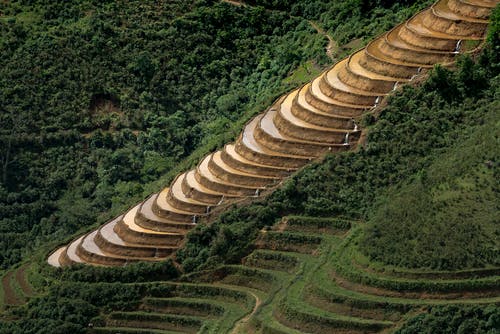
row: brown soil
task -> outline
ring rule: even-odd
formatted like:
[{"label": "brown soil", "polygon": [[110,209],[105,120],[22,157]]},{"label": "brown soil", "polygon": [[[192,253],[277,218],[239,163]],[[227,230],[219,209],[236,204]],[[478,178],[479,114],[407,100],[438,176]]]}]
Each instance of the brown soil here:
[{"label": "brown soil", "polygon": [[468,279],[480,277],[488,277],[500,274],[500,268],[485,269],[469,270],[470,271],[442,272],[437,271],[435,272],[402,271],[381,271],[371,267],[360,264],[353,259],[352,262],[353,266],[357,269],[384,277],[395,278],[422,279],[434,280],[441,279],[449,280],[454,279]]},{"label": "brown soil", "polygon": [[399,312],[391,311],[384,311],[384,309],[360,309],[353,306],[342,304],[330,302],[326,300],[316,297],[308,293],[305,298],[305,299],[309,304],[336,314],[360,318],[375,320],[397,321],[401,318],[401,314]]},{"label": "brown soil", "polygon": [[283,217],[278,224],[273,227],[273,230],[277,231],[282,232],[286,230],[288,225],[288,220],[284,217]]},{"label": "brown soil", "polygon": [[345,289],[366,294],[389,297],[399,297],[415,299],[458,299],[457,302],[460,300],[472,298],[482,298],[499,296],[497,292],[493,290],[489,291],[463,292],[437,293],[425,292],[402,292],[369,286],[348,281],[334,272],[332,272],[331,276],[336,282],[336,284]]},{"label": "brown soil", "polygon": [[2,279],[2,286],[4,293],[4,304],[7,305],[20,305],[24,303],[24,301],[17,295],[15,291],[12,287],[11,284],[11,280],[14,273],[12,270],[11,272],[7,273]]},{"label": "brown soil", "polygon": [[354,334],[360,334],[377,333],[372,331],[367,331],[342,328],[336,328],[327,326],[323,326],[319,324],[302,322],[298,320],[290,320],[286,318],[287,317],[280,313],[282,312],[276,311],[272,313],[276,320],[283,325],[300,331],[304,331],[310,333],[317,333]]},{"label": "brown soil", "polygon": [[26,265],[21,266],[16,272],[15,278],[18,283],[20,286],[23,292],[26,296],[33,296],[34,292],[32,287],[28,282],[26,275],[26,269],[28,268],[29,264],[24,264]]}]

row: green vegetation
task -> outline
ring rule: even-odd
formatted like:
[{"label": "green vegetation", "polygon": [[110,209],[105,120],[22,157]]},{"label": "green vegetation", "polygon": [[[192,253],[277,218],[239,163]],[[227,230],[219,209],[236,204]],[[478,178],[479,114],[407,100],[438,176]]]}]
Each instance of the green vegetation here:
[{"label": "green vegetation", "polygon": [[[371,127],[366,144],[357,152],[328,156],[322,161],[303,168],[266,199],[261,202],[227,212],[211,226],[200,226],[189,235],[187,245],[178,254],[178,259],[188,271],[224,262],[235,262],[251,250],[251,241],[259,229],[273,224],[281,215],[300,214],[323,217],[338,215],[367,220],[365,237],[359,243],[363,245],[361,251],[374,260],[389,264],[423,269],[427,268],[445,270],[498,265],[498,198],[498,146],[495,137],[499,114],[498,89],[498,67],[491,56],[491,45],[476,62],[464,57],[454,72],[438,67],[432,73],[426,83],[418,87],[406,86],[391,97],[389,103],[377,117],[377,122]],[[435,197],[436,203],[433,210],[425,195]],[[413,220],[409,214],[404,222],[400,218],[409,212],[418,213]],[[455,232],[449,222],[453,216],[458,227]],[[410,196],[419,189],[421,198]],[[476,218],[472,221],[460,219],[464,217]],[[427,222],[428,230],[423,229],[423,221]],[[405,243],[409,237],[414,243]],[[364,122],[371,122],[370,115]],[[445,241],[439,235],[447,235]]]},{"label": "green vegetation", "polygon": [[[250,117],[265,108],[281,93],[310,79],[330,61],[323,50],[326,39],[311,26],[309,20],[316,20],[324,27],[339,27],[330,34],[342,45],[355,37],[371,38],[385,29],[377,23],[391,26],[425,5],[428,1],[417,1],[410,7],[398,4],[388,8],[351,1],[344,2],[302,1],[276,6],[271,11],[259,6],[240,7],[217,1],[172,1],[160,4],[149,1],[140,4],[84,1],[77,4],[41,1],[0,3],[0,56],[3,61],[0,71],[1,143],[0,160],[2,172],[0,179],[0,267],[7,268],[49,241],[63,242],[66,237],[102,222],[169,182],[178,172],[195,164],[203,154],[233,139]],[[340,36],[347,31],[359,33],[355,36]]]},{"label": "green vegetation", "polygon": [[419,0],[415,1],[411,0],[397,1],[371,1],[367,0],[357,1],[333,1],[311,0],[307,1],[281,0],[251,0],[242,2],[254,5],[262,6],[269,9],[288,12],[292,15],[304,17],[310,20],[316,21],[329,32],[340,45],[351,42],[356,45],[354,41],[359,38],[366,40],[367,36],[372,36],[377,35],[386,31],[393,27],[395,23],[402,22],[418,10],[432,3],[432,1]]},{"label": "green vegetation", "polygon": [[[397,329],[401,333],[491,333],[498,328],[498,190],[499,58],[499,12],[497,8],[485,51],[474,59],[462,58],[453,72],[437,66],[423,85],[403,87],[390,98],[387,106],[363,120],[370,133],[365,144],[356,152],[328,156],[300,170],[268,197],[247,206],[231,208],[211,225],[202,224],[190,233],[185,247],[176,255],[184,273],[172,262],[130,264],[123,268],[79,266],[59,270],[47,267],[45,253],[77,231],[100,222],[167,182],[178,170],[195,162],[202,154],[232,138],[247,119],[288,88],[308,79],[325,63],[324,40],[306,21],[315,19],[343,44],[359,37],[368,38],[412,14],[424,1],[407,8],[404,3],[352,1],[249,1],[262,7],[240,7],[214,1],[170,1],[166,4],[86,1],[75,4],[40,1],[14,2],[0,4],[0,51],[4,66],[0,67],[0,129],[2,176],[0,183],[0,265],[5,282],[0,294],[5,304],[6,288],[27,305],[7,308],[0,320],[0,333],[86,333],[92,323],[94,333],[175,333],[178,329],[189,332],[226,333],[236,326],[242,334],[247,326],[265,333],[327,332],[334,330],[378,330],[400,324],[413,313],[427,310]],[[18,263],[34,249],[39,249],[21,275]]]},{"label": "green vegetation", "polygon": [[[398,266],[414,268],[427,268],[443,270],[473,268],[482,267],[486,265],[500,266],[500,226],[498,226],[498,185],[496,181],[500,177],[496,160],[500,153],[498,142],[491,137],[498,127],[498,115],[488,115],[484,113],[484,125],[478,125],[476,129],[457,140],[457,145],[426,169],[422,169],[413,180],[398,189],[391,189],[373,214],[372,222],[363,240],[365,252],[373,259]],[[495,103],[486,106],[498,110],[500,103]],[[480,114],[484,109],[475,110]]]},{"label": "green vegetation", "polygon": [[287,229],[292,231],[315,232],[320,231],[326,233],[340,233],[351,228],[351,224],[350,220],[339,218],[327,218],[315,217],[293,216],[288,216],[286,221]]},{"label": "green vegetation", "polygon": [[197,161],[200,155],[232,139],[252,114],[260,111],[289,86],[283,81],[302,61],[321,66],[325,63],[322,39],[303,19],[280,12],[269,12],[254,8],[240,8],[212,1],[170,1],[162,5],[152,1],[139,4],[86,1],[77,4],[34,1],[28,3],[13,1],[0,4],[0,55],[2,62],[0,73],[1,130],[0,225],[0,267],[6,268],[20,261],[23,256],[48,241],[59,240],[93,224],[100,223],[153,191],[157,191],[176,174],[179,161],[198,149],[197,153],[178,168],[186,168]]},{"label": "green vegetation", "polygon": [[395,333],[401,334],[410,334],[414,333],[425,334],[435,334],[455,333],[459,334],[472,333],[496,333],[500,327],[500,308],[494,306],[485,308],[475,307],[465,307],[449,306],[447,307],[433,307],[426,314],[422,314],[414,318],[409,320],[406,325]]}]

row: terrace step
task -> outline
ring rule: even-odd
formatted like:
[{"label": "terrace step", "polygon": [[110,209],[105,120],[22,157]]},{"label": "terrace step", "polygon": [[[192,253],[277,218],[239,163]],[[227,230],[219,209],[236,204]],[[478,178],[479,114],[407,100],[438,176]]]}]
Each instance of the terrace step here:
[{"label": "terrace step", "polygon": [[186,223],[193,222],[193,216],[196,215],[192,212],[176,208],[170,204],[168,200],[169,188],[167,187],[162,190],[161,192],[156,195],[152,205],[152,209],[155,214],[166,219],[177,221],[181,221]]},{"label": "terrace step", "polygon": [[367,105],[355,103],[345,103],[334,98],[329,97],[321,90],[320,85],[324,74],[319,76],[312,81],[305,95],[306,101],[310,104],[322,111],[336,115],[340,116],[355,117],[359,117],[365,112],[373,106],[371,104]]},{"label": "terrace step", "polygon": [[354,87],[349,86],[340,80],[338,75],[340,70],[345,67],[349,59],[345,58],[334,66],[333,68],[322,75],[319,84],[320,89],[324,92],[324,94],[339,101],[346,103],[355,104],[362,106],[373,105],[380,94]]},{"label": "terrace step", "polygon": [[196,317],[192,317],[176,315],[171,315],[154,313],[134,312],[113,312],[108,317],[106,321],[106,326],[130,327],[135,328],[161,330],[170,330],[179,331],[185,333],[196,333],[202,325],[203,321]]},{"label": "terrace step", "polygon": [[326,312],[323,310],[303,302],[289,301],[280,302],[278,314],[280,322],[305,332],[320,332],[343,333],[377,333],[394,325],[393,321],[367,319]]},{"label": "terrace step", "polygon": [[488,24],[488,20],[469,17],[458,14],[448,7],[448,1],[442,0],[431,6],[429,14],[424,17],[422,22],[427,27],[440,32],[452,34],[458,34],[469,37],[479,37],[484,35]]},{"label": "terrace step", "polygon": [[281,179],[277,177],[262,176],[261,175],[244,172],[231,167],[226,163],[222,157],[223,151],[216,151],[211,157],[208,163],[208,167],[212,173],[214,175],[222,180],[236,184],[245,186],[258,187],[266,187],[271,185],[275,183]]},{"label": "terrace step", "polygon": [[219,302],[215,302],[209,299],[200,299],[176,297],[164,298],[158,298],[146,297],[143,301],[140,309],[144,311],[160,313],[202,317],[213,317],[222,316],[225,311],[224,304]]},{"label": "terrace step", "polygon": [[277,167],[275,166],[262,164],[252,161],[244,157],[237,152],[234,144],[227,144],[221,152],[221,160],[229,166],[237,170],[251,174],[255,174],[263,176],[270,177],[278,178],[287,176],[296,169],[294,168]]},{"label": "terrace step", "polygon": [[[298,96],[299,90],[295,90],[287,96],[287,97],[280,105],[275,114],[273,121],[276,127],[282,134],[298,140],[306,140],[319,143],[342,144],[347,133],[353,134],[355,132],[351,129],[329,127],[313,124],[306,121],[295,116],[292,109]],[[347,123],[353,123],[348,120]]]},{"label": "terrace step", "polygon": [[263,186],[248,186],[235,183],[223,180],[219,178],[210,170],[209,166],[209,162],[212,158],[212,154],[207,156],[206,156],[198,166],[196,170],[195,177],[197,181],[205,187],[213,191],[221,192],[225,196],[249,196],[254,195],[258,191],[265,189]]},{"label": "terrace step", "polygon": [[84,261],[89,264],[100,265],[113,265],[117,266],[126,264],[129,260],[127,258],[119,256],[114,256],[110,254],[104,253],[95,243],[94,239],[98,232],[98,229],[86,235],[81,241],[76,250],[77,255]]},{"label": "terrace step", "polygon": [[470,37],[462,36],[439,32],[426,27],[423,23],[424,16],[429,15],[429,10],[418,14],[404,23],[399,32],[399,37],[408,44],[417,47],[421,47],[429,50],[433,50],[453,52],[456,51],[457,43],[461,40],[481,40],[481,37]]},{"label": "terrace step", "polygon": [[316,217],[312,218],[307,216],[284,216],[278,224],[273,227],[273,230],[280,231],[285,231],[293,233],[299,233],[307,235],[315,234],[324,235],[344,235],[354,225],[358,223],[355,221],[349,220],[342,218],[337,218],[333,219],[329,218],[322,218]]},{"label": "terrace step", "polygon": [[175,331],[171,331],[159,330],[143,328],[118,327],[94,327],[88,331],[93,334],[115,334],[119,333],[128,334],[182,334],[185,332]]},{"label": "terrace step", "polygon": [[188,212],[190,213],[190,216],[195,215],[202,215],[207,213],[207,208],[212,204],[200,201],[192,198],[189,192],[187,194],[183,192],[182,183],[186,173],[178,175],[174,180],[171,185],[167,194],[167,202],[173,207],[181,211]]},{"label": "terrace step", "polygon": [[133,258],[165,258],[177,249],[177,243],[170,245],[155,246],[136,244],[127,243],[116,233],[114,229],[116,225],[123,217],[117,217],[116,219],[104,225],[99,229],[97,234],[94,238],[95,243],[104,253]]},{"label": "terrace step", "polygon": [[[377,294],[373,294],[369,292],[369,287],[357,289],[351,289],[345,284],[341,285],[335,284],[328,275],[329,269],[321,272],[316,283],[312,285],[308,292],[314,299],[321,299],[326,303],[341,303],[353,308],[370,310],[377,309],[382,309],[402,313],[406,313],[416,308],[420,308],[424,306],[430,306],[458,304],[465,304],[469,305],[487,303],[496,303],[500,301],[500,298],[496,297],[453,299],[433,299],[429,294],[422,298],[402,298],[398,296],[381,296]],[[325,279],[333,284],[318,284],[318,282],[324,282]]]},{"label": "terrace step", "polygon": [[455,13],[460,16],[468,17],[478,19],[487,19],[491,13],[492,9],[494,6],[494,1],[481,1],[459,0],[448,0],[448,7]]},{"label": "terrace step", "polygon": [[338,74],[340,80],[345,84],[351,87],[355,87],[375,93],[380,96],[386,94],[393,89],[396,83],[404,83],[409,81],[408,79],[383,75],[371,71],[361,65],[361,59],[364,53],[364,50],[360,50],[349,57],[345,67],[341,69]]},{"label": "terrace step", "polygon": [[279,251],[303,253],[304,254],[310,254],[314,253],[322,242],[322,237],[317,235],[293,232],[284,232],[266,231],[261,233],[259,238],[255,244],[257,248]]},{"label": "terrace step", "polygon": [[381,51],[382,39],[376,39],[367,45],[367,46],[360,62],[363,67],[373,72],[387,76],[400,77],[410,79],[415,75],[420,74],[423,70],[430,69],[432,65],[421,64],[402,61],[388,55]]},{"label": "terrace step", "polygon": [[239,286],[259,290],[265,292],[270,292],[278,280],[277,271],[268,269],[257,268],[253,268],[242,265],[226,265],[216,270],[215,278],[218,277],[217,283]]},{"label": "terrace step", "polygon": [[181,216],[180,222],[172,219],[172,218],[169,219],[161,217],[155,213],[153,209],[157,194],[153,194],[142,203],[139,208],[134,219],[136,224],[142,228],[151,230],[159,232],[176,232],[181,233],[184,231],[188,231],[195,226],[192,221],[192,217],[187,223],[184,216]]},{"label": "terrace step", "polygon": [[256,129],[264,114],[260,114],[248,123],[240,137],[237,141],[235,147],[235,151],[247,159],[253,161],[266,165],[270,165],[285,168],[299,168],[312,160],[312,158],[299,155],[287,154],[281,153],[270,149],[258,142],[254,136]]},{"label": "terrace step", "polygon": [[66,251],[67,246],[65,246],[58,248],[56,251],[52,252],[48,258],[47,262],[54,267],[61,267],[60,258],[62,254],[62,253]]},{"label": "terrace step", "polygon": [[232,199],[238,198],[241,196],[231,195],[225,194],[220,192],[211,190],[199,183],[196,177],[196,170],[191,170],[186,173],[182,183],[183,192],[191,198],[206,202],[212,205],[217,205]]},{"label": "terrace step", "polygon": [[256,130],[256,138],[258,142],[272,150],[285,154],[291,154],[300,155],[306,158],[312,159],[318,157],[327,152],[335,152],[344,151],[348,149],[350,145],[317,142],[293,138],[280,132],[274,122],[277,113],[277,109],[271,108],[262,118]]},{"label": "terrace step", "polygon": [[185,232],[181,233],[177,232],[165,232],[155,231],[141,227],[135,223],[135,217],[140,204],[138,204],[126,213],[120,221],[114,226],[114,230],[119,237],[124,241],[131,244],[150,245],[160,246],[165,245],[176,245],[184,239]]},{"label": "terrace step", "polygon": [[291,273],[295,271],[300,262],[299,258],[291,253],[287,252],[271,251],[270,250],[258,249],[251,253],[250,255],[243,259],[243,264],[246,266],[263,269],[277,270],[286,272]]},{"label": "terrace step", "polygon": [[60,258],[59,259],[61,266],[78,263],[83,263],[84,261],[77,255],[76,250],[78,246],[84,237],[86,235],[83,235],[71,242],[67,248],[62,253]]},{"label": "terrace step", "polygon": [[311,124],[323,126],[327,127],[347,129],[353,130],[356,128],[354,116],[343,116],[328,112],[325,112],[314,106],[307,101],[307,93],[310,88],[311,84],[309,83],[301,87],[292,104],[291,109],[291,113],[296,117]]},{"label": "terrace step", "polygon": [[395,60],[422,65],[432,65],[436,63],[449,63],[453,61],[456,54],[454,51],[431,50],[412,45],[407,43],[400,37],[400,33],[404,26],[405,25],[399,25],[394,29],[387,33],[379,45],[381,52]]}]

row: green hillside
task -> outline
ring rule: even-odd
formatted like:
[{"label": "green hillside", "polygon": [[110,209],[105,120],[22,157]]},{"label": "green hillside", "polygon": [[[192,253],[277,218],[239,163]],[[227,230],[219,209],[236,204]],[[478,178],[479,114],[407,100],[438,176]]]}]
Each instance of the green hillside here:
[{"label": "green hillside", "polygon": [[[231,259],[231,252],[219,251],[220,243],[241,252],[252,225],[259,228],[273,223],[276,215],[293,213],[321,216],[343,215],[369,221],[362,251],[374,259],[390,264],[416,268],[453,269],[497,264],[498,222],[496,206],[498,202],[497,165],[498,142],[495,134],[498,128],[497,73],[496,56],[486,51],[479,60],[483,65],[463,59],[454,73],[438,67],[425,83],[417,87],[406,86],[391,98],[370,130],[366,143],[358,152],[328,156],[323,161],[304,168],[271,195],[265,202],[229,212],[213,225],[199,228],[201,233],[213,239],[201,238],[195,231],[178,258],[190,268],[194,261],[214,263]],[[467,220],[457,220],[469,233],[454,232],[449,220],[468,210],[467,216],[475,214],[474,225],[469,225]],[[443,232],[451,239],[431,253],[420,253],[428,241],[430,251],[440,243]],[[415,249],[411,251],[404,248],[412,246],[405,242],[409,236],[414,236]],[[228,242],[225,235],[227,225],[235,225],[229,233],[234,234]],[[202,251],[208,244],[212,244],[208,252]],[[428,198],[432,193],[436,205]],[[365,123],[375,122],[369,116]]]},{"label": "green hillside", "polygon": [[[292,15],[282,7],[277,10],[248,6],[241,7],[218,1],[171,1],[159,3],[153,1],[116,3],[112,2],[84,1],[75,4],[45,1],[10,1],[0,4],[0,103],[1,107],[0,150],[2,170],[0,181],[0,267],[5,269],[28,257],[32,250],[50,241],[61,241],[83,228],[105,221],[171,180],[180,171],[192,166],[204,154],[234,138],[247,120],[267,106],[280,94],[310,79],[331,61],[323,49],[329,40],[312,25],[314,20],[327,31],[332,27],[339,27],[331,34],[341,47],[330,55],[337,57],[360,44],[344,45],[351,40],[340,36],[340,31],[355,31],[360,22],[370,22],[373,17],[389,26],[409,16],[428,2],[419,0],[410,8],[398,5],[383,8],[374,4],[361,13],[362,5],[356,1],[335,3],[335,8],[346,11],[357,7],[356,17],[318,17],[316,9],[324,8],[325,2],[298,1]],[[384,29],[377,25],[369,25],[357,36],[369,39]]]},{"label": "green hillside", "polygon": [[500,323],[499,136],[500,114],[500,9],[496,8],[486,44],[480,54],[461,58],[453,70],[437,67],[423,80],[396,90],[376,112],[362,119],[368,135],[357,151],[330,155],[301,169],[270,194],[254,202],[233,207],[210,224],[199,224],[188,236],[186,245],[176,255],[175,262],[140,263],[114,268],[77,265],[64,269],[48,267],[45,256],[57,245],[115,215],[196,162],[202,155],[234,138],[245,122],[284,92],[310,79],[331,61],[323,48],[329,41],[310,24],[318,24],[339,43],[333,55],[337,58],[425,6],[429,2],[397,3],[354,1],[248,1],[244,7],[217,1],[118,2],[86,1],[74,4],[41,1],[0,3],[0,122],[0,153],[3,172],[0,182],[0,300],[0,333],[390,333],[497,333]]},{"label": "green hillside", "polygon": [[499,119],[498,111],[500,106],[498,101],[475,108],[474,112],[481,114],[481,123],[470,129],[465,130],[462,136],[455,138],[451,148],[448,152],[437,155],[430,166],[419,171],[411,179],[395,189],[390,189],[373,214],[363,242],[365,253],[373,259],[392,265],[413,268],[425,268],[441,270],[454,270],[487,266],[491,265],[498,266],[500,259],[499,253],[500,231],[498,223],[499,202],[498,189],[498,171],[499,141],[493,135],[498,129]]}]

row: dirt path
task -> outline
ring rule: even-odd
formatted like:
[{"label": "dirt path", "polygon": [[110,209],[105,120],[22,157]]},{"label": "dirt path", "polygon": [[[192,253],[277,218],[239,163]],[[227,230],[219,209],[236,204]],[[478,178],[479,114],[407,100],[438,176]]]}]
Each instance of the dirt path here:
[{"label": "dirt path", "polygon": [[322,35],[328,39],[328,44],[326,48],[326,53],[328,57],[332,60],[335,60],[334,53],[338,52],[338,46],[334,39],[326,32],[316,23],[312,21],[308,21],[313,28],[320,34]]},{"label": "dirt path", "polygon": [[[333,38],[323,29],[316,23],[312,21],[308,21],[311,26],[320,34],[327,38],[328,42],[328,43],[325,49],[326,51],[327,56],[332,60],[336,60],[334,54],[337,53],[338,49],[339,49],[337,44]],[[234,0],[220,0],[223,2],[236,6],[248,6],[247,4],[242,1]],[[272,11],[271,9],[267,9],[267,10]],[[294,16],[289,16],[292,17],[296,17]]]},{"label": "dirt path", "polygon": [[244,329],[244,325],[246,325],[251,318],[256,312],[260,305],[261,305],[262,301],[255,293],[248,291],[255,299],[255,305],[251,313],[248,314],[243,318],[238,321],[231,332],[231,334],[235,334],[242,333],[244,332],[240,331]]},{"label": "dirt path", "polygon": [[31,286],[28,282],[26,275],[26,269],[28,268],[29,264],[25,264],[19,268],[16,272],[16,280],[20,286],[23,292],[26,296],[33,296],[34,294],[33,288]]},{"label": "dirt path", "polygon": [[2,279],[2,286],[4,294],[4,304],[7,305],[19,305],[23,304],[23,300],[17,295],[15,291],[11,285],[11,279],[14,273],[13,271],[9,271]]}]

